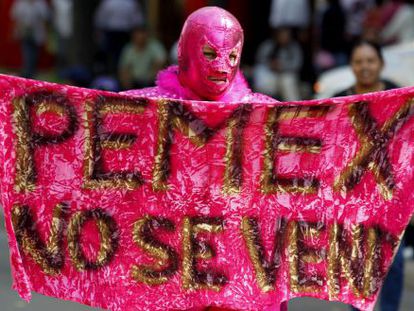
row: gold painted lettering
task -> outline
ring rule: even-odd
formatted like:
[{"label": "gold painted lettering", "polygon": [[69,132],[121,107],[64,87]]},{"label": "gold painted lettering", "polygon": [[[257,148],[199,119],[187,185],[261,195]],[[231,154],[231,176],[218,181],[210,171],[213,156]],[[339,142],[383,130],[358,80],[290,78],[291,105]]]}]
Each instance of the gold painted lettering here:
[{"label": "gold painted lettering", "polygon": [[28,206],[13,205],[12,214],[12,220],[17,242],[24,253],[32,258],[42,269],[47,275],[55,275],[60,272],[64,265],[63,236],[63,232],[66,221],[65,219],[68,209],[66,205],[62,203],[56,206],[53,212],[50,228],[50,232],[48,242],[46,243],[41,240],[38,230],[34,227],[35,221]]},{"label": "gold painted lettering", "polygon": [[134,225],[133,238],[134,242],[155,259],[155,263],[151,266],[147,265],[132,265],[132,276],[136,281],[151,285],[159,285],[165,283],[178,271],[179,265],[179,257],[176,251],[171,247],[157,240],[154,235],[154,231],[161,229],[172,233],[175,229],[174,223],[165,218],[147,216],[137,221]]},{"label": "gold painted lettering", "polygon": [[183,227],[183,256],[182,269],[183,287],[188,290],[194,290],[203,288],[218,291],[227,283],[227,277],[222,273],[211,271],[201,271],[196,266],[196,259],[210,259],[215,256],[213,248],[206,242],[201,243],[197,238],[197,233],[206,232],[211,234],[223,231],[224,227],[224,222],[221,218],[203,217],[185,217]]},{"label": "gold painted lettering", "polygon": [[273,290],[276,282],[276,274],[282,263],[282,258],[281,258],[284,245],[284,238],[286,227],[286,221],[282,219],[277,220],[275,231],[274,247],[271,256],[271,260],[266,259],[264,247],[260,235],[260,230],[257,219],[250,217],[243,217],[242,222],[242,233],[248,252],[254,268],[257,282],[260,288],[263,292],[267,292]]},{"label": "gold painted lettering", "polygon": [[380,193],[385,200],[391,200],[395,183],[392,170],[392,166],[389,160],[387,147],[393,137],[397,132],[409,119],[414,113],[414,99],[410,99],[380,128],[375,120],[370,114],[367,102],[360,102],[350,105],[349,110],[349,115],[360,141],[360,148],[355,156],[336,179],[334,185],[334,190],[340,192],[346,192],[352,189],[360,182],[363,175],[368,169],[372,172],[379,189]]},{"label": "gold painted lettering", "polygon": [[153,189],[156,191],[166,191],[168,188],[168,178],[170,174],[170,149],[173,142],[173,133],[174,129],[179,131],[197,146],[202,147],[222,128],[227,127],[226,138],[225,171],[224,173],[223,192],[227,194],[239,193],[242,182],[242,136],[244,128],[249,118],[252,109],[250,104],[242,104],[235,109],[230,117],[214,128],[210,127],[202,120],[185,107],[185,105],[179,102],[173,102],[162,100],[158,104],[158,115],[159,119],[158,132],[158,137],[156,151],[155,162],[153,170]]},{"label": "gold painted lettering", "polygon": [[[119,232],[115,220],[102,209],[96,208],[98,209],[76,212],[69,221],[67,237],[69,254],[74,265],[78,271],[89,270],[95,270],[108,264],[114,255],[118,247],[119,239]],[[100,248],[96,257],[95,261],[88,260],[83,252],[81,244],[81,237],[83,226],[88,221],[94,221],[99,231],[100,237]]]},{"label": "gold painted lettering", "polygon": [[288,178],[277,176],[275,166],[275,159],[277,151],[282,152],[296,152],[319,153],[321,152],[322,143],[320,139],[308,137],[301,137],[281,136],[279,133],[279,122],[296,118],[311,118],[322,117],[326,115],[331,107],[327,106],[297,106],[279,107],[277,106],[269,109],[267,120],[265,126],[265,145],[263,170],[261,178],[261,188],[262,192],[268,194],[281,192],[298,193],[315,193],[319,187],[319,180],[312,176],[304,177]]},{"label": "gold painted lettering", "polygon": [[84,188],[90,189],[109,188],[124,188],[130,190],[134,189],[143,184],[143,179],[139,171],[129,172],[108,172],[104,170],[104,166],[102,154],[103,149],[108,149],[117,150],[130,148],[137,138],[134,133],[127,133],[105,132],[102,123],[103,116],[110,114],[139,114],[143,113],[147,105],[147,101],[142,99],[130,99],[122,97],[103,97],[93,102],[86,102],[85,107],[85,149],[84,172]]}]

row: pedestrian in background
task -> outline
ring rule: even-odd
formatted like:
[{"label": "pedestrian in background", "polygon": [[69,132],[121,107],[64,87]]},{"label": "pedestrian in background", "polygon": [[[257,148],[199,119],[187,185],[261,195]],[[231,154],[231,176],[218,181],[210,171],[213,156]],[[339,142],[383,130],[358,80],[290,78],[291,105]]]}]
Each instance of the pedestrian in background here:
[{"label": "pedestrian in background", "polygon": [[303,56],[301,48],[299,44],[292,36],[292,30],[287,27],[282,27],[274,30],[271,38],[263,42],[259,47],[256,56],[256,64],[253,72],[254,88],[259,92],[275,97],[279,95],[282,100],[289,101],[300,100],[299,87],[299,74],[303,61]]},{"label": "pedestrian in background", "polygon": [[26,78],[33,78],[36,73],[40,50],[46,41],[46,35],[47,23],[50,17],[50,10],[46,0],[16,0],[13,4],[11,10],[11,18],[14,23],[14,34],[16,39],[19,40],[21,46],[22,60],[23,61],[21,75]]},{"label": "pedestrian in background", "polygon": [[124,48],[121,54],[118,71],[122,89],[141,88],[153,85],[155,77],[158,71],[163,68],[167,61],[167,53],[163,45],[156,39],[150,36],[146,27],[145,26],[141,26],[134,29],[131,34],[131,41]]}]

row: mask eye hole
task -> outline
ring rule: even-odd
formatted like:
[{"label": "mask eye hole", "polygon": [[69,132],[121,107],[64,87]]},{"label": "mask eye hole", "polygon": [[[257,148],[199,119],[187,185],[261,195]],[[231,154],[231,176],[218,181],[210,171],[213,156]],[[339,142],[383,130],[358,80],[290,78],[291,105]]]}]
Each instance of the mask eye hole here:
[{"label": "mask eye hole", "polygon": [[229,58],[231,65],[235,65],[237,61],[237,53],[236,51],[232,51],[229,56]]},{"label": "mask eye hole", "polygon": [[217,54],[213,48],[207,45],[203,47],[203,55],[204,55],[206,59],[210,60],[214,60],[217,56]]}]

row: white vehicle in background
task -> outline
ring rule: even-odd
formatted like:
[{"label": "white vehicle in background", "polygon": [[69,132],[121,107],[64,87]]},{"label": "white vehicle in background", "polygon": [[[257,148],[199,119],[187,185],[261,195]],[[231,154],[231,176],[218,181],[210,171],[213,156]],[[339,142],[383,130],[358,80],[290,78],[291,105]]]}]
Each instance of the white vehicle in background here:
[{"label": "white vehicle in background", "polygon": [[[385,66],[382,75],[383,78],[391,81],[402,87],[409,86],[414,86],[414,42],[397,45],[384,47],[383,52]],[[315,98],[328,98],[354,84],[355,80],[352,72],[350,66],[343,66],[327,71],[321,74],[315,86]]]}]

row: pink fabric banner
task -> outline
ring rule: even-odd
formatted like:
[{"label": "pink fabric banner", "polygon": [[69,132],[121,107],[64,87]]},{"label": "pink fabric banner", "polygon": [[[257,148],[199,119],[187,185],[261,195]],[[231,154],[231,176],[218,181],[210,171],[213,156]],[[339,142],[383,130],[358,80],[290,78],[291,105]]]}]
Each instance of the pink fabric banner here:
[{"label": "pink fabric banner", "polygon": [[184,101],[135,97],[33,81],[0,75],[1,196],[9,240],[14,287],[25,300],[31,299],[31,291],[113,310],[162,310],[214,305],[243,310],[259,310],[295,297],[306,296],[352,304],[364,310],[372,310],[383,280],[413,210],[414,152],[414,88],[341,98],[291,103],[231,103]]}]

